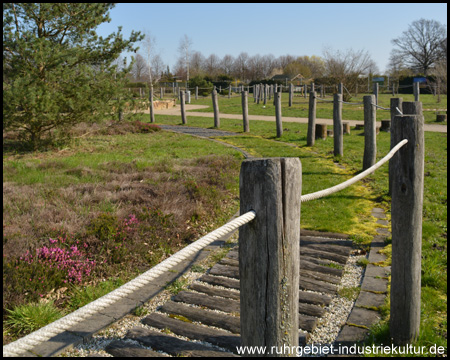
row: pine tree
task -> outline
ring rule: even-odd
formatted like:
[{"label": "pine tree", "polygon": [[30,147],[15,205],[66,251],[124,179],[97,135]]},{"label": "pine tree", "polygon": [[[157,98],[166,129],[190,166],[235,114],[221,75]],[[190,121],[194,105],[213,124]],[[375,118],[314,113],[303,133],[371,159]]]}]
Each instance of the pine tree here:
[{"label": "pine tree", "polygon": [[3,130],[17,130],[35,149],[46,139],[53,137],[58,133],[66,133],[72,126],[81,122],[92,122],[101,120],[119,107],[118,100],[124,98],[126,75],[131,69],[131,65],[118,70],[117,60],[123,51],[136,51],[132,44],[143,39],[139,32],[132,32],[128,41],[122,38],[121,29],[105,38],[98,36],[95,30],[102,22],[110,21],[109,10],[115,6],[110,3],[3,3]]}]

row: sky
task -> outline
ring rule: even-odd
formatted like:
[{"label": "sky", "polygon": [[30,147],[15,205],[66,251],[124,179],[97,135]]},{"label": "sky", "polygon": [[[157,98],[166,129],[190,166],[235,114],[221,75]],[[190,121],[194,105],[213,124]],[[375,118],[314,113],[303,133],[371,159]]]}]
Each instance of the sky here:
[{"label": "sky", "polygon": [[156,41],[156,53],[159,53],[163,60],[172,70],[180,56],[178,49],[182,38],[186,35],[192,40],[191,51],[199,51],[205,58],[214,53],[221,59],[228,54],[236,57],[242,52],[246,52],[249,56],[273,54],[275,58],[283,55],[304,56],[322,56],[325,49],[344,51],[351,49],[355,51],[368,51],[381,73],[386,70],[393,45],[390,40],[400,37],[413,21],[423,18],[428,20],[434,19],[447,27],[447,3],[441,3],[328,3],[211,3],[148,3],[121,3],[110,11],[111,22],[102,24],[96,29],[99,35],[106,36],[116,31],[121,25],[124,38],[128,38],[132,31],[147,31]]}]

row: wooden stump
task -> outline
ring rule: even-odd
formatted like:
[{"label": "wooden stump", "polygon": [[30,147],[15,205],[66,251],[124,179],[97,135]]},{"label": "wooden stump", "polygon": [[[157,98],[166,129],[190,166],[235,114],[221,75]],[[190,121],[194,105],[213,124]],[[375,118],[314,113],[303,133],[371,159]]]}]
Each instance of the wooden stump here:
[{"label": "wooden stump", "polygon": [[447,121],[447,114],[437,114],[436,117],[436,122],[442,122]]},{"label": "wooden stump", "polygon": [[315,139],[324,139],[324,141],[327,137],[327,125],[325,124],[316,124],[315,127]]},{"label": "wooden stump", "polygon": [[381,120],[381,129],[379,130],[386,132],[390,132],[391,122],[391,120]]},{"label": "wooden stump", "polygon": [[348,122],[343,122],[343,134],[350,134],[351,132],[350,127],[350,123]]}]

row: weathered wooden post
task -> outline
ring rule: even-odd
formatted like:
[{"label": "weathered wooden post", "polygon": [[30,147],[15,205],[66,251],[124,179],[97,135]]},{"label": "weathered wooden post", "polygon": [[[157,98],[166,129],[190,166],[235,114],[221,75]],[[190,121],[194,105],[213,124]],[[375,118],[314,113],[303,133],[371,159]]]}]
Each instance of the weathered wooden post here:
[{"label": "weathered wooden post", "polygon": [[196,86],[195,89],[195,100],[198,100],[198,86]]},{"label": "weathered wooden post", "polygon": [[[403,111],[403,98],[391,98],[390,101],[390,109],[391,127],[392,129],[392,125],[394,117],[398,115],[402,115]],[[389,162],[388,166],[389,170],[389,191],[388,189],[390,196],[392,193],[392,172],[393,174],[392,167],[392,159],[390,159]],[[391,133],[390,142],[390,147],[391,149],[396,145],[393,138]],[[393,85],[394,87],[394,82]]]},{"label": "weathered wooden post", "polygon": [[376,107],[374,106],[375,102],[375,95],[368,95],[363,97],[364,109],[364,146],[363,167],[363,171],[374,165],[376,161]]},{"label": "weathered wooden post", "polygon": [[[251,222],[241,227],[239,231],[240,312],[241,346],[266,346],[269,352],[272,346],[291,349],[298,346],[299,274],[300,205],[302,180],[301,175],[301,161],[297,158],[246,159],[242,164],[240,175],[240,210],[242,214],[254,209],[257,217]],[[273,356],[276,354],[265,354],[265,356]]]},{"label": "weathered wooden post", "polygon": [[291,84],[293,83],[289,84],[289,107],[293,106],[292,105],[293,97],[293,84]]},{"label": "weathered wooden post", "polygon": [[338,88],[337,93],[343,95],[343,83],[339,83],[338,86]]},{"label": "weathered wooden post", "polygon": [[343,139],[342,116],[342,101],[343,95],[339,93],[340,94],[334,94],[333,111],[333,122],[334,144],[334,156],[338,155],[343,156]]},{"label": "weathered wooden post", "polygon": [[310,92],[309,102],[308,121],[307,142],[307,146],[314,146],[315,140],[315,134],[316,106],[316,96],[315,92]]},{"label": "weathered wooden post", "polygon": [[264,99],[263,104],[266,105],[267,101],[268,85],[266,84],[265,83],[263,89],[264,93]]},{"label": "weathered wooden post", "polygon": [[246,91],[242,91],[241,95],[242,97],[242,101],[243,121],[243,126],[244,132],[250,132],[249,128],[248,109],[248,94]]},{"label": "weathered wooden post", "polygon": [[420,86],[419,88],[420,83],[418,82],[414,82],[413,84],[413,88],[414,98],[416,102],[419,101],[420,95]]},{"label": "weathered wooden post", "polygon": [[420,322],[421,272],[422,220],[424,177],[424,132],[423,128],[424,120],[423,115],[402,115],[395,116],[391,128],[391,135],[396,143],[404,139],[409,141],[392,157],[392,203],[391,207],[392,241],[391,291],[390,296],[390,334],[395,344],[402,345],[409,344],[418,338]]},{"label": "weathered wooden post", "polygon": [[379,85],[378,83],[374,83],[373,86],[373,93],[375,96],[375,104],[378,105],[378,99],[379,89]]},{"label": "weathered wooden post", "polygon": [[150,122],[153,123],[155,122],[154,110],[153,97],[153,86],[151,86],[149,93],[149,106]]},{"label": "weathered wooden post", "polygon": [[231,97],[231,85],[229,85],[228,94],[228,99],[232,98]]},{"label": "weathered wooden post", "polygon": [[218,98],[217,91],[215,90],[213,90],[212,95],[212,99],[214,114],[214,127],[216,128],[220,128],[219,108],[218,102]]},{"label": "weathered wooden post", "polygon": [[179,93],[180,100],[181,114],[182,124],[187,124],[187,120],[185,108],[185,92],[182,90],[180,90]]},{"label": "weathered wooden post", "polygon": [[282,122],[281,100],[281,91],[275,93],[275,98],[274,96],[275,102],[275,109],[276,121],[276,125],[277,137],[281,137],[283,133]]}]

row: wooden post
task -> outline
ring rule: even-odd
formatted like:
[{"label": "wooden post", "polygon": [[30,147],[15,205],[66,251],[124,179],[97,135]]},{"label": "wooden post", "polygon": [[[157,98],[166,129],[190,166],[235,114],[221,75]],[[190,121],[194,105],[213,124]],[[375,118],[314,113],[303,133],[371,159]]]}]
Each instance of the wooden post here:
[{"label": "wooden post", "polygon": [[153,87],[150,88],[149,97],[149,102],[150,102],[149,106],[150,122],[153,123],[155,122],[154,110],[153,97]]},{"label": "wooden post", "polygon": [[291,84],[293,83],[289,84],[289,107],[293,106],[292,105],[293,97],[293,84]]},{"label": "wooden post", "polygon": [[379,89],[379,85],[378,83],[374,83],[373,86],[373,92],[375,96],[375,104],[378,105],[378,99]]},{"label": "wooden post", "polygon": [[315,128],[316,112],[316,96],[315,92],[310,92],[309,103],[308,121],[307,142],[307,146],[314,146],[315,140],[315,132],[316,126]]},{"label": "wooden post", "polygon": [[419,82],[415,82],[414,84],[413,82],[413,86],[414,98],[416,102],[419,101],[420,95],[420,89],[419,84],[420,86]]},{"label": "wooden post", "polygon": [[185,92],[182,90],[180,90],[179,93],[180,98],[181,112],[182,124],[187,124],[187,121],[185,107]]},{"label": "wooden post", "polygon": [[392,158],[392,168],[393,174],[391,215],[392,231],[392,259],[390,305],[390,334],[395,344],[404,345],[412,343],[419,336],[420,318],[421,269],[422,214],[423,204],[424,172],[424,132],[423,128],[424,120],[423,115],[401,115],[395,116],[391,129],[391,135],[396,143],[406,138],[409,142],[399,150]]},{"label": "wooden post", "polygon": [[343,156],[343,141],[342,118],[342,101],[343,95],[339,93],[340,94],[334,94],[333,111],[333,130],[334,136],[334,156],[338,155]]},{"label": "wooden post", "polygon": [[219,111],[218,98],[217,91],[215,90],[213,90],[212,95],[212,99],[214,114],[214,127],[216,128],[220,128],[220,122]]},{"label": "wooden post", "polygon": [[343,95],[343,83],[339,83],[338,86],[338,88],[337,93]]},{"label": "wooden post", "polygon": [[281,100],[281,92],[277,92],[274,97],[275,101],[275,105],[276,125],[276,129],[277,133],[276,137],[281,137],[283,133],[282,122]]},{"label": "wooden post", "polygon": [[267,101],[267,91],[268,89],[267,84],[264,84],[263,90],[264,92],[263,104],[266,105]]},{"label": "wooden post", "polygon": [[198,100],[198,86],[196,86],[195,89],[195,100]]},{"label": "wooden post", "polygon": [[228,96],[229,100],[231,97],[231,85],[229,85]]},{"label": "wooden post", "polygon": [[[393,120],[395,116],[400,115],[403,113],[403,98],[391,98],[390,101],[390,107],[391,127],[392,129],[392,126]],[[393,174],[392,167],[392,158],[391,160],[390,158],[388,167],[389,169],[389,188],[388,192],[390,196],[392,193],[392,172]],[[394,140],[391,133],[390,142],[390,147],[391,149],[397,144],[394,144]],[[394,87],[394,82],[393,85]]]},{"label": "wooden post", "polygon": [[369,95],[363,97],[364,109],[364,148],[363,167],[363,171],[375,164],[376,160],[376,107],[374,106],[375,102],[375,95]]},{"label": "wooden post", "polygon": [[304,91],[303,89],[304,94],[304,98],[308,97],[307,96],[307,86],[308,85],[304,84]]},{"label": "wooden post", "polygon": [[351,132],[350,127],[350,123],[348,122],[344,122],[342,123],[343,127],[343,134],[350,134]]},{"label": "wooden post", "polygon": [[242,91],[241,96],[242,94],[242,101],[243,121],[243,126],[244,132],[250,132],[249,128],[248,109],[248,94],[246,91]]},{"label": "wooden post", "polygon": [[163,89],[164,88],[160,87],[160,97],[161,101],[163,98]]},{"label": "wooden post", "polygon": [[[256,218],[239,229],[240,314],[241,346],[266,346],[268,350],[273,346],[293,348],[298,346],[299,269],[300,265],[299,252],[300,226],[301,170],[301,161],[297,158],[246,159],[242,164],[240,175],[240,209],[241,215],[253,209],[256,213]],[[264,356],[274,356],[274,354],[267,354]]]}]

